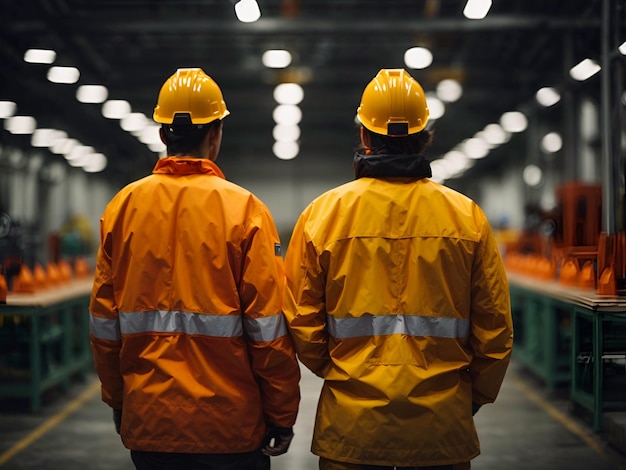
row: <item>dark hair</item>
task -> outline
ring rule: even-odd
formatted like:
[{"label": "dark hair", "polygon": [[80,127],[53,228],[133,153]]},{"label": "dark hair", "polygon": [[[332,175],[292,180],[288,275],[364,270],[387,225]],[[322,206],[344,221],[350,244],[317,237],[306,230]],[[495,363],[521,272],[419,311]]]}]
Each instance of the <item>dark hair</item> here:
[{"label": "dark hair", "polygon": [[205,137],[211,128],[223,125],[222,121],[218,119],[207,124],[193,125],[187,117],[186,123],[175,119],[173,124],[162,124],[162,133],[167,149],[168,156],[191,156],[195,155]]},{"label": "dark hair", "polygon": [[357,150],[361,153],[399,155],[422,154],[432,143],[434,132],[429,130],[423,130],[417,133],[401,137],[392,137],[372,132],[368,128],[362,127],[369,142],[369,147],[362,142]]}]

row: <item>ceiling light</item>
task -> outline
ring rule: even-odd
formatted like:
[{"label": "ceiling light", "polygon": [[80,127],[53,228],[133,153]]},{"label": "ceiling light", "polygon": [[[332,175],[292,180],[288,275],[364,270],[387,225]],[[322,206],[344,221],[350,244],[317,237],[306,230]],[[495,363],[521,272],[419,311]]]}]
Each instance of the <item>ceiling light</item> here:
[{"label": "ceiling light", "polygon": [[104,103],[102,109],[102,113],[104,117],[111,119],[121,119],[131,113],[131,106],[127,101],[123,100],[109,100]]},{"label": "ceiling light", "polygon": [[151,124],[142,129],[139,135],[139,140],[146,145],[162,143],[159,131],[161,127],[160,125],[153,125]]},{"label": "ceiling light", "polygon": [[523,179],[525,183],[529,186],[534,187],[538,186],[541,182],[543,174],[542,170],[537,166],[532,164],[525,167],[523,171]]},{"label": "ceiling light", "polygon": [[291,63],[292,59],[291,53],[286,50],[268,50],[263,53],[262,57],[262,61],[263,65],[269,68],[284,68],[288,67]]},{"label": "ceiling light", "polygon": [[555,153],[559,151],[562,147],[562,139],[560,134],[556,132],[552,132],[545,135],[542,139],[540,145],[544,152],[549,153]]},{"label": "ceiling light", "polygon": [[56,58],[56,53],[54,50],[38,49],[30,49],[25,52],[24,57],[24,61],[28,63],[50,64],[54,62]]},{"label": "ceiling light", "polygon": [[67,156],[71,153],[72,149],[81,144],[78,140],[70,138],[59,138],[53,145],[51,149],[53,153]]},{"label": "ceiling light", "polygon": [[49,81],[53,83],[66,84],[71,84],[75,83],[79,80],[80,74],[79,70],[75,67],[53,66],[48,71],[47,77]]},{"label": "ceiling light", "polygon": [[241,0],[235,4],[235,12],[237,17],[239,21],[246,23],[254,22],[258,20],[261,16],[261,14],[259,6],[255,0]]},{"label": "ceiling light", "polygon": [[148,144],[148,148],[152,151],[156,153],[160,153],[165,152],[167,148],[166,149],[166,145],[161,142],[157,143],[154,143]]},{"label": "ceiling light", "polygon": [[468,139],[463,143],[463,151],[469,158],[474,159],[480,159],[486,157],[489,153],[489,147],[487,143],[482,139],[475,137]]},{"label": "ceiling light", "polygon": [[0,101],[0,119],[5,119],[14,115],[15,112],[17,107],[16,103],[11,101]]},{"label": "ceiling light", "polygon": [[29,116],[12,116],[5,120],[4,126],[6,130],[13,134],[21,134],[26,135],[31,134],[35,131],[36,127],[36,121],[33,117]]},{"label": "ceiling light", "polygon": [[438,98],[445,102],[454,102],[458,100],[462,95],[463,91],[462,87],[458,81],[453,79],[445,79],[438,83],[437,87],[436,92]]},{"label": "ceiling light", "polygon": [[510,134],[506,131],[498,124],[493,123],[486,126],[483,131],[483,137],[487,143],[493,146],[501,145],[509,140]]},{"label": "ceiling light", "polygon": [[618,51],[623,55],[626,55],[626,41],[625,41],[618,47]]},{"label": "ceiling light", "polygon": [[282,160],[290,160],[294,158],[298,155],[299,151],[299,147],[298,143],[294,142],[276,141],[272,148],[274,155],[278,158]]},{"label": "ceiling light", "polygon": [[108,96],[108,92],[107,88],[101,85],[81,85],[77,90],[76,96],[78,101],[82,103],[102,103],[106,100]]},{"label": "ceiling light", "polygon": [[427,101],[427,105],[429,110],[429,119],[434,120],[441,118],[445,113],[445,104],[438,98],[432,94],[426,94]]},{"label": "ceiling light", "polygon": [[451,150],[444,155],[444,160],[450,164],[449,170],[451,171],[450,176],[457,176],[461,174],[466,170],[472,167],[474,162],[468,158],[468,157],[464,152],[457,150]]},{"label": "ceiling light", "polygon": [[69,162],[76,161],[82,158],[83,156],[94,152],[93,147],[78,144],[73,146],[71,150],[65,154],[65,159]]},{"label": "ceiling light", "polygon": [[300,137],[301,133],[300,126],[296,125],[277,124],[273,129],[273,136],[276,141],[281,141],[296,142]]},{"label": "ceiling light", "polygon": [[92,153],[85,156],[82,166],[84,171],[92,173],[100,172],[106,168],[107,164],[107,160],[106,156],[101,153]]},{"label": "ceiling light", "polygon": [[130,133],[142,131],[148,124],[148,120],[144,114],[140,113],[130,113],[122,118],[120,121],[120,125],[122,129]]},{"label": "ceiling light", "polygon": [[518,111],[514,111],[512,112],[507,112],[502,115],[500,119],[500,123],[503,129],[508,132],[514,133],[518,133],[523,131],[528,127],[528,122],[526,116],[522,113]]},{"label": "ceiling light", "polygon": [[586,58],[576,65],[570,69],[569,73],[571,77],[575,80],[580,81],[584,81],[588,79],[600,71],[601,69],[600,65],[592,59]]},{"label": "ceiling light", "polygon": [[304,94],[302,87],[298,84],[294,83],[281,83],[275,87],[273,94],[275,101],[281,104],[286,104],[297,105],[303,100]]},{"label": "ceiling light", "polygon": [[559,102],[561,98],[560,94],[558,90],[552,87],[543,87],[537,91],[535,97],[538,103],[545,107],[549,107]]},{"label": "ceiling light", "polygon": [[492,4],[492,0],[468,0],[464,8],[463,13],[466,18],[471,19],[482,19],[486,17]]},{"label": "ceiling light", "polygon": [[57,132],[60,132],[54,129],[44,128],[37,128],[33,133],[31,137],[31,146],[41,148],[46,147],[51,147],[57,138]]},{"label": "ceiling light", "polygon": [[274,121],[278,124],[293,125],[297,125],[301,121],[302,115],[301,109],[295,105],[278,105],[273,112],[273,117]]},{"label": "ceiling light", "polygon": [[407,67],[414,69],[422,69],[426,68],[432,64],[433,60],[433,56],[431,52],[426,48],[422,47],[413,47],[405,51],[404,57],[404,61]]}]

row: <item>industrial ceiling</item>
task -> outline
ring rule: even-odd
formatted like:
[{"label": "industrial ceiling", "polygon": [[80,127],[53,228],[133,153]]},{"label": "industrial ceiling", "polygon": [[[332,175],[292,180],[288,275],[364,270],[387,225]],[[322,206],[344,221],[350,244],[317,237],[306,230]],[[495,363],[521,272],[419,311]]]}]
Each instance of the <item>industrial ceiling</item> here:
[{"label": "industrial ceiling", "polygon": [[[258,0],[262,15],[255,23],[241,23],[236,17],[232,0],[2,0],[0,7],[0,100],[15,101],[18,113],[34,115],[39,125],[64,130],[71,136],[107,155],[110,164],[102,174],[121,184],[150,172],[157,155],[120,127],[119,122],[102,117],[101,105],[78,103],[75,89],[82,84],[106,85],[110,99],[128,100],[134,110],[151,117],[161,83],[179,67],[201,67],[219,83],[232,116],[226,118],[220,164],[231,177],[241,170],[263,175],[280,174],[287,166],[290,172],[307,174],[349,170],[358,132],[353,119],[363,87],[382,68],[405,67],[403,55],[408,48],[422,44],[433,52],[433,64],[424,70],[409,70],[428,92],[435,90],[438,81],[454,77],[464,86],[462,98],[447,105],[445,115],[434,123],[435,141],[428,155],[434,159],[498,119],[505,112],[518,109],[533,110],[535,91],[544,86],[586,86],[591,94],[599,97],[600,83],[596,76],[583,85],[573,84],[566,71],[585,57],[598,59],[601,53],[602,2],[598,0],[495,0],[486,19],[470,20],[463,16],[464,0]],[[300,154],[292,161],[281,161],[272,155],[273,89],[280,82],[298,81],[303,88]],[[54,65],[76,66],[81,72],[78,84],[52,84],[45,78],[50,65],[25,63],[24,52],[31,48],[53,49],[57,53]],[[292,53],[293,63],[286,69],[267,69],[260,60],[264,50],[285,49]],[[514,151],[503,148],[481,161],[483,171],[496,171]],[[0,128],[0,145],[29,149],[29,136],[13,135]],[[624,1],[610,3],[613,15],[625,19]],[[562,119],[563,107],[551,111],[556,121]]]}]

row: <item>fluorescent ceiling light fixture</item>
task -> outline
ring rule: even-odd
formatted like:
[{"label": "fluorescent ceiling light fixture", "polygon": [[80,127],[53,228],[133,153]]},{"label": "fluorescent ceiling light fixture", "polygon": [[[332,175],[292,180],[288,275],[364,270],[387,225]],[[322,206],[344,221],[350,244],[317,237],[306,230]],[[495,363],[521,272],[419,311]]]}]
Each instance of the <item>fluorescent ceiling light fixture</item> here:
[{"label": "fluorescent ceiling light fixture", "polygon": [[429,119],[434,120],[441,118],[445,113],[445,104],[438,98],[433,94],[428,93],[426,96],[427,101],[427,105],[429,109]]},{"label": "fluorescent ceiling light fixture", "polygon": [[487,156],[489,152],[489,146],[485,140],[476,137],[468,139],[463,143],[463,151],[469,158],[474,159],[479,159],[483,158]]},{"label": "fluorescent ceiling light fixture", "polygon": [[275,87],[273,94],[274,100],[280,104],[286,104],[297,105],[303,100],[304,94],[303,88],[299,84],[295,83],[281,83]]},{"label": "fluorescent ceiling light fixture", "polygon": [[75,83],[79,80],[80,74],[79,70],[75,67],[53,66],[48,71],[47,77],[49,81],[53,83],[66,84],[71,84]]},{"label": "fluorescent ceiling light fixture", "polygon": [[492,146],[497,146],[507,142],[510,138],[510,134],[506,131],[499,124],[493,123],[488,125],[483,129],[483,133],[482,135],[486,142]]},{"label": "fluorescent ceiling light fixture", "polygon": [[148,124],[148,120],[146,116],[142,113],[135,112],[137,113],[131,113],[123,117],[120,121],[120,125],[122,129],[128,132],[138,132],[143,130]]},{"label": "fluorescent ceiling light fixture", "polygon": [[75,147],[81,144],[78,140],[70,138],[60,138],[55,142],[51,148],[51,151],[56,154],[63,155],[69,155],[74,147]]},{"label": "fluorescent ceiling light fixture", "polygon": [[597,73],[601,70],[601,66],[596,62],[592,59],[586,58],[576,65],[570,69],[569,73],[571,77],[575,80],[580,81],[584,81],[588,79]]},{"label": "fluorescent ceiling light fixture", "polygon": [[292,142],[278,141],[274,143],[272,148],[274,155],[278,158],[282,160],[289,160],[293,159],[298,155],[299,151],[299,146],[297,142]]},{"label": "fluorescent ceiling light fixture", "polygon": [[444,155],[444,161],[448,163],[448,169],[450,177],[457,176],[461,174],[466,170],[473,166],[473,162],[462,151],[456,150],[451,150]]},{"label": "fluorescent ceiling light fixture", "polygon": [[66,161],[70,162],[77,161],[83,157],[83,156],[94,152],[93,147],[79,144],[73,146],[69,152],[65,154]]},{"label": "fluorescent ceiling light fixture", "polygon": [[528,121],[525,115],[518,111],[514,111],[510,112],[507,112],[502,115],[500,119],[500,124],[505,131],[513,133],[517,133],[522,132],[526,129],[528,125]]},{"label": "fluorescent ceiling light fixture", "polygon": [[437,182],[442,183],[448,178],[447,167],[447,163],[442,159],[438,159],[431,162],[430,166],[431,166],[432,175],[431,179]]},{"label": "fluorescent ceiling light fixture", "polygon": [[105,102],[108,96],[108,91],[106,87],[101,85],[81,85],[77,90],[76,96],[78,101],[82,103],[101,103]]},{"label": "fluorescent ceiling light fixture", "polygon": [[261,12],[258,3],[254,0],[239,0],[235,5],[235,12],[237,17],[239,21],[246,23],[254,22],[258,20],[261,16]]},{"label": "fluorescent ceiling light fixture", "polygon": [[626,41],[624,41],[618,48],[618,50],[622,55],[626,55]]},{"label": "fluorescent ceiling light fixture", "polygon": [[280,49],[272,49],[264,52],[262,56],[262,61],[263,65],[269,68],[285,68],[291,64],[292,58],[290,51]]},{"label": "fluorescent ceiling light fixture", "polygon": [[432,64],[433,60],[433,56],[431,52],[427,48],[421,47],[412,47],[405,51],[404,56],[404,61],[407,67],[414,69],[423,69],[428,67]]},{"label": "fluorescent ceiling light fixture", "polygon": [[545,107],[549,107],[559,102],[561,98],[561,96],[558,90],[552,87],[543,87],[537,91],[535,97],[538,103]]},{"label": "fluorescent ceiling light fixture", "polygon": [[276,141],[280,141],[295,142],[300,138],[301,132],[299,125],[293,125],[277,124],[273,129],[273,136]]},{"label": "fluorescent ceiling light fixture", "polygon": [[51,64],[55,61],[56,57],[56,53],[54,50],[38,49],[28,49],[24,55],[24,61],[28,63]]},{"label": "fluorescent ceiling light fixture", "polygon": [[273,118],[276,124],[292,125],[296,125],[300,123],[302,116],[302,111],[298,106],[294,105],[278,105],[273,112]]},{"label": "fluorescent ceiling light fixture", "polygon": [[531,164],[525,167],[523,171],[523,179],[526,184],[531,187],[535,187],[539,185],[542,181],[543,173],[541,169],[536,165]]},{"label": "fluorescent ceiling light fixture", "polygon": [[36,128],[36,121],[34,117],[30,116],[13,116],[7,119],[6,118],[4,125],[6,130],[13,134],[24,135],[32,134]]},{"label": "fluorescent ceiling light fixture", "polygon": [[31,146],[39,148],[48,147],[52,146],[55,140],[57,140],[58,132],[62,132],[54,129],[48,128],[37,128],[33,133],[31,137]]},{"label": "fluorescent ceiling light fixture", "polygon": [[461,84],[457,80],[451,79],[444,79],[438,83],[437,87],[436,92],[438,98],[445,102],[454,102],[458,100],[462,96],[463,90]]},{"label": "fluorescent ceiling light fixture", "polygon": [[85,172],[94,173],[100,172],[104,170],[107,165],[107,159],[105,155],[101,153],[92,153],[83,157],[83,162],[82,167]]},{"label": "fluorescent ceiling light fixture", "polygon": [[543,151],[547,153],[555,153],[562,149],[562,138],[560,134],[556,132],[550,132],[543,137],[541,141],[540,145]]},{"label": "fluorescent ceiling light fixture", "polygon": [[161,125],[156,125],[150,124],[143,128],[138,137],[141,142],[147,145],[154,144],[162,143],[159,132]]},{"label": "fluorescent ceiling light fixture", "polygon": [[160,143],[148,144],[148,147],[152,152],[157,153],[162,153],[166,151],[166,146],[162,142],[158,142]]},{"label": "fluorescent ceiling light fixture", "polygon": [[104,103],[102,109],[102,113],[104,117],[111,119],[121,119],[131,113],[131,105],[127,101],[123,100],[109,100]]},{"label": "fluorescent ceiling light fixture", "polygon": [[464,16],[469,19],[482,19],[486,17],[492,5],[492,0],[468,0],[464,8],[463,13]]},{"label": "fluorescent ceiling light fixture", "polygon": [[14,115],[17,108],[17,106],[15,102],[9,101],[0,101],[0,119],[5,119],[10,117]]}]

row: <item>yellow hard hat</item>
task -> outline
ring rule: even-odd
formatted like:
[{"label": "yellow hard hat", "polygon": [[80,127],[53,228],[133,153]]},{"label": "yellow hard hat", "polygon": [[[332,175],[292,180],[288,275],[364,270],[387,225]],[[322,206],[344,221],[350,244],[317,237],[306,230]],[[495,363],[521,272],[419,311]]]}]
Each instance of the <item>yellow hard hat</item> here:
[{"label": "yellow hard hat", "polygon": [[403,69],[382,69],[366,87],[361,98],[361,103],[357,110],[358,119],[364,127],[375,133],[390,136],[404,136],[416,133],[425,128],[429,117],[429,111],[424,91],[419,83],[407,72]]},{"label": "yellow hard hat", "polygon": [[221,119],[230,114],[226,107],[221,90],[214,80],[210,77],[200,68],[180,68],[164,83],[160,91],[157,104],[154,110],[153,118],[157,123],[172,124],[176,114],[185,114],[189,116],[193,124],[207,124],[217,119]]}]

